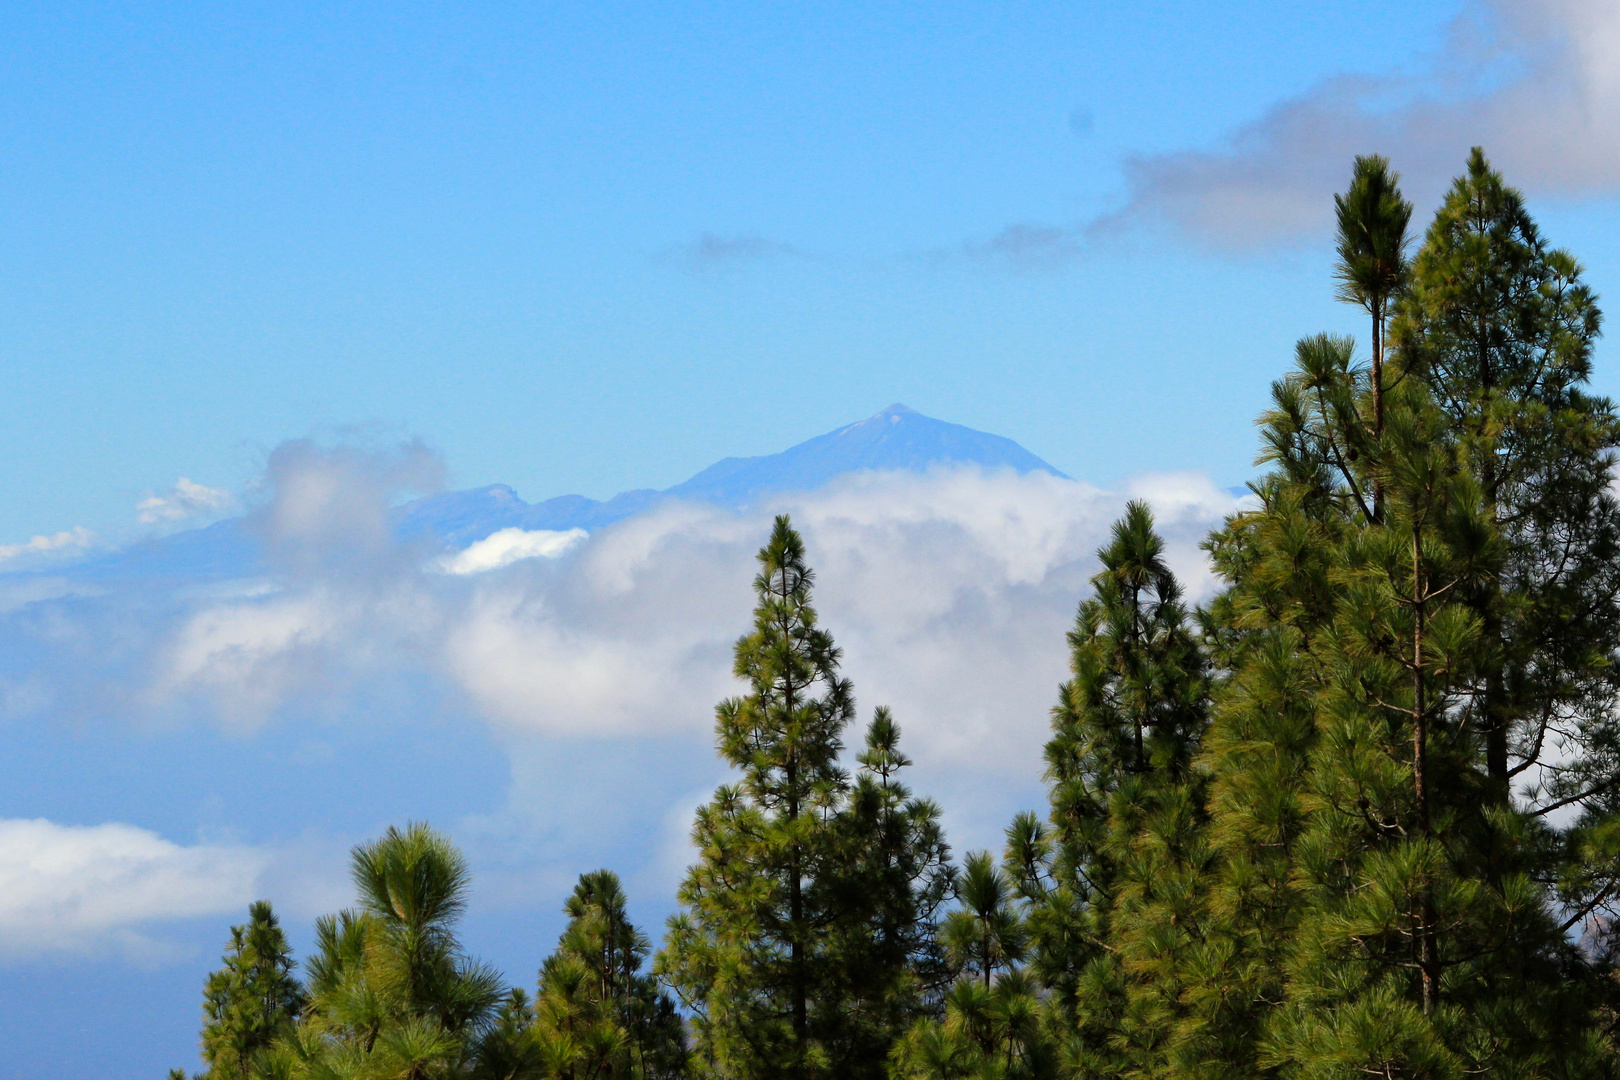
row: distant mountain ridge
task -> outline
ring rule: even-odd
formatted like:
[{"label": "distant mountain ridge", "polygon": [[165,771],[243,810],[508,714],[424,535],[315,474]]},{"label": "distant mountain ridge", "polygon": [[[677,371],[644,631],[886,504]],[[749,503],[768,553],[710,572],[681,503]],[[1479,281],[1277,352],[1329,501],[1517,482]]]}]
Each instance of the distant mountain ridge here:
[{"label": "distant mountain ridge", "polygon": [[472,543],[506,527],[534,530],[598,529],[668,499],[697,500],[740,509],[771,493],[814,490],[843,474],[865,470],[921,471],[938,464],[975,464],[985,468],[1009,468],[1021,473],[1040,471],[1063,477],[1059,471],[1012,440],[928,417],[897,403],[868,418],[770,455],[723,459],[680,484],[661,491],[646,489],[624,492],[603,502],[571,494],[532,504],[526,503],[508,486],[502,484],[429,496],[401,507],[397,530],[404,537],[431,535],[457,547]]},{"label": "distant mountain ridge", "polygon": [[[666,500],[703,501],[739,509],[775,492],[815,490],[839,476],[864,470],[923,470],[938,464],[971,464],[986,468],[1064,475],[1010,439],[930,418],[897,403],[873,416],[767,456],[723,459],[672,488],[632,490],[603,501],[568,494],[530,505],[505,484],[435,494],[395,509],[395,533],[403,539],[429,540],[454,548],[465,548],[503,529],[595,531]],[[7,577],[65,573],[75,578],[176,580],[197,576],[224,579],[262,572],[262,549],[241,518],[230,518],[202,527],[139,542],[87,558],[65,569],[15,571]]]}]

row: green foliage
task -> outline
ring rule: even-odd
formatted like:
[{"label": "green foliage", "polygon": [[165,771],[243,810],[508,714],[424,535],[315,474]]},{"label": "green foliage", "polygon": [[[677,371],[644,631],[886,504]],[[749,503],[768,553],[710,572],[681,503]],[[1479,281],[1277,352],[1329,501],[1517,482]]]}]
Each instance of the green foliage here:
[{"label": "green foliage", "polygon": [[1393,335],[1400,364],[1423,379],[1447,418],[1505,549],[1501,573],[1473,588],[1465,599],[1481,618],[1484,644],[1498,655],[1468,702],[1484,738],[1485,764],[1498,801],[1507,801],[1510,784],[1538,781],[1529,803],[1542,813],[1567,804],[1606,815],[1620,769],[1613,708],[1620,650],[1620,512],[1609,486],[1620,428],[1611,401],[1587,394],[1592,346],[1601,328],[1601,313],[1573,255],[1547,247],[1518,192],[1507,185],[1476,147],[1433,222],[1413,267],[1411,288],[1400,307]]},{"label": "green foliage", "polygon": [[944,1021],[919,1021],[894,1048],[890,1074],[900,1080],[954,1080],[967,1077],[976,1080],[1043,1080],[1057,1075],[1058,1063],[1042,1028],[1042,1009],[1037,987],[1020,968],[1006,973],[989,985],[971,977],[956,982],[946,996]]},{"label": "green foliage", "polygon": [[315,1080],[368,1080],[382,1077],[418,1080],[469,1076],[478,1068],[477,1052],[507,995],[496,972],[463,956],[453,930],[465,907],[468,875],[464,858],[442,835],[419,823],[402,830],[392,828],[379,840],[353,849],[352,873],[360,906],[316,921],[317,952],[307,963],[310,1003],[301,1025],[278,1042],[264,1071],[268,1076]]},{"label": "green foliage", "polygon": [[900,729],[887,707],[878,707],[867,730],[858,773],[836,818],[833,854],[823,865],[818,890],[832,916],[827,925],[821,995],[835,1007],[819,1010],[818,1038],[827,1046],[829,1060],[842,1063],[840,1075],[881,1077],[890,1046],[918,1015],[937,1012],[951,974],[935,929],[942,909],[951,897],[955,881],[936,803],[914,797],[898,777],[912,762],[899,748]]},{"label": "green foliage", "polygon": [[222,959],[223,967],[210,975],[205,985],[201,1042],[202,1053],[210,1068],[203,1075],[210,1080],[247,1080],[254,1075],[255,1061],[291,1026],[306,1002],[304,990],[293,973],[295,965],[288,942],[268,901],[256,901],[250,906],[248,923],[231,927],[231,940]]},{"label": "green foliage", "polygon": [[1022,918],[1016,907],[1012,884],[997,866],[988,852],[969,852],[966,858],[958,892],[960,906],[948,914],[941,929],[941,938],[948,956],[955,969],[989,989],[1000,972],[1012,968],[1025,958],[1026,936]]},{"label": "green foliage", "polygon": [[[1409,267],[1406,257],[1407,231],[1413,208],[1400,194],[1397,175],[1390,170],[1387,159],[1375,155],[1356,158],[1350,188],[1344,195],[1335,195],[1338,263],[1335,267],[1339,299],[1362,306],[1371,316],[1372,362],[1368,380],[1370,393],[1369,426],[1372,439],[1380,438],[1384,424],[1384,396],[1388,387],[1384,371],[1386,321],[1392,304],[1400,296],[1408,281]],[[1379,478],[1375,475],[1373,521],[1382,520],[1383,493]]]},{"label": "green foliage", "polygon": [[533,1041],[544,1068],[535,1075],[573,1080],[658,1080],[683,1075],[686,1055],[684,1026],[671,1000],[642,969],[649,953],[649,941],[629,920],[620,880],[609,870],[583,874],[564,908],[570,919],[555,950],[541,968]]},{"label": "green foliage", "polygon": [[[1229,586],[1210,608],[1207,637],[1224,668],[1202,766],[1210,773],[1211,837],[1217,857],[1210,893],[1209,946],[1189,979],[1202,1028],[1204,1073],[1310,1075],[1580,1075],[1596,1067],[1593,980],[1553,911],[1572,895],[1600,890],[1595,875],[1560,896],[1550,888],[1567,842],[1548,831],[1534,802],[1508,802],[1507,782],[1544,749],[1536,741],[1585,703],[1610,702],[1607,629],[1585,637],[1590,664],[1551,675],[1560,632],[1540,612],[1561,611],[1572,627],[1613,603],[1610,498],[1592,475],[1607,475],[1608,406],[1576,392],[1595,316],[1569,262],[1544,253],[1520,204],[1476,153],[1397,292],[1395,373],[1387,386],[1353,363],[1349,341],[1322,337],[1301,341],[1294,373],[1277,384],[1262,426],[1268,476],[1255,486],[1261,506],[1232,520],[1209,547]],[[1584,763],[1554,773],[1563,784],[1605,746],[1599,723],[1574,721],[1559,752]],[[1568,487],[1547,480],[1542,497],[1512,477],[1533,475],[1557,459],[1572,469]],[[1503,731],[1517,731],[1522,759],[1504,768]],[[1367,200],[1372,179],[1340,204]],[[1563,416],[1561,430],[1542,423],[1551,408]]]},{"label": "green foliage", "polygon": [[754,629],[736,644],[736,675],[750,687],[747,695],[722,702],[716,711],[720,754],[743,775],[739,785],[722,787],[698,813],[693,834],[700,858],[687,875],[657,970],[690,1011],[695,1044],[692,1067],[698,1075],[742,1077],[880,1076],[888,1048],[926,1004],[933,913],[948,887],[944,845],[934,804],[915,800],[893,778],[904,763],[891,717],[880,710],[869,733],[861,777],[853,784],[838,764],[843,730],[855,715],[850,685],[837,674],[839,652],[810,604],[812,580],[801,539],[784,515],[759,555]]},{"label": "green foliage", "polygon": [[1338,259],[1334,272],[1339,284],[1338,299],[1364,307],[1374,320],[1375,342],[1390,302],[1398,297],[1407,280],[1409,269],[1406,257],[1407,231],[1413,208],[1400,194],[1398,174],[1391,171],[1388,160],[1376,154],[1356,157],[1350,187],[1344,195],[1335,195]]}]

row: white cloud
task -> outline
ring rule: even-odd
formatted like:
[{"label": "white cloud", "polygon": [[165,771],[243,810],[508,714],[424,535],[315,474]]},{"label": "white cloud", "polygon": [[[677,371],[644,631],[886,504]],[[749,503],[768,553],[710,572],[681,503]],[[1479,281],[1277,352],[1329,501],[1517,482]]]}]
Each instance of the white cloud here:
[{"label": "white cloud", "polygon": [[511,731],[544,735],[707,734],[715,700],[736,690],[730,675],[730,644],[748,625],[753,558],[775,512],[789,511],[804,535],[818,578],[818,607],[841,645],[863,703],[892,703],[907,730],[913,756],[945,766],[1028,770],[1040,753],[1053,693],[1066,668],[1065,635],[1110,525],[1129,497],[1145,497],[1158,508],[1173,563],[1196,596],[1212,584],[1198,542],[1238,501],[1196,473],[1143,478],[1117,493],[1039,473],[985,472],[970,468],[852,475],[820,492],[781,498],[747,514],[697,505],[667,506],[592,536],[565,573],[547,573],[490,584],[446,622],[444,646],[448,669],[489,718]]},{"label": "white cloud", "polygon": [[96,543],[97,535],[81,526],[51,535],[37,535],[25,542],[0,546],[0,565],[16,562],[31,561],[71,555],[84,551]]},{"label": "white cloud", "polygon": [[864,715],[881,702],[894,708],[918,767],[915,785],[941,799],[967,843],[989,843],[1011,807],[1039,799],[1040,754],[1057,685],[1066,675],[1066,634],[1096,566],[1095,553],[1130,497],[1145,497],[1156,509],[1172,563],[1196,600],[1213,585],[1199,542],[1240,501],[1196,472],[1142,476],[1112,491],[1046,474],[959,468],[850,475],[814,493],[779,496],[746,513],[696,503],[669,503],[570,543],[567,558],[518,558],[496,573],[438,573],[439,553],[393,540],[385,525],[393,491],[435,468],[404,453],[340,457],[305,446],[273,458],[268,504],[248,523],[268,549],[269,566],[259,580],[151,590],[141,582],[97,581],[99,593],[39,600],[0,620],[0,632],[28,681],[3,695],[15,717],[49,716],[96,724],[113,715],[159,727],[198,721],[230,728],[435,724],[468,713],[487,722],[512,763],[510,820],[537,833],[596,844],[611,816],[599,806],[610,790],[625,830],[665,813],[667,801],[723,771],[710,751],[714,704],[739,689],[732,675],[732,644],[749,627],[755,559],[776,512],[792,513],[818,575],[816,606],[844,652]]},{"label": "white cloud", "polygon": [[915,473],[859,473],[812,493],[777,497],[744,514],[705,504],[669,503],[591,535],[505,530],[440,563],[391,544],[380,531],[392,470],[307,454],[284,465],[263,518],[298,520],[278,533],[284,550],[276,588],[221,597],[211,592],[156,634],[143,701],[156,714],[180,700],[228,725],[255,727],[300,704],[342,723],[350,699],[425,673],[443,679],[509,738],[586,738],[662,735],[706,740],[715,700],[732,692],[730,645],[748,626],[754,559],[775,512],[788,511],[804,534],[818,575],[821,616],[841,642],[863,703],[894,705],[920,760],[1027,771],[1038,758],[1054,687],[1065,676],[1065,635],[1111,524],[1132,496],[1156,506],[1174,565],[1195,597],[1212,585],[1199,541],[1238,501],[1196,472],[1140,477],[1115,492],[1045,474],[951,468]]},{"label": "white cloud", "polygon": [[[244,528],[263,545],[268,579],[176,593],[180,610],[144,629],[146,685],[140,699],[156,714],[183,700],[197,713],[235,727],[256,728],[293,702],[342,718],[351,691],[362,691],[424,661],[421,653],[443,613],[420,568],[421,551],[393,539],[388,511],[400,495],[433,490],[442,479],[442,462],[418,441],[377,448],[342,446],[329,449],[301,439],[283,444],[271,454],[266,472],[267,501],[246,517]],[[132,638],[144,631],[120,626]]]},{"label": "white cloud", "polygon": [[202,485],[181,476],[169,493],[149,496],[137,504],[137,520],[142,524],[173,523],[218,514],[228,510],[235,504],[232,495],[227,491]]},{"label": "white cloud", "polygon": [[538,530],[526,531],[517,527],[509,527],[498,531],[458,553],[440,559],[438,566],[447,573],[462,575],[482,573],[504,567],[518,561],[533,558],[555,558],[573,549],[589,535],[585,530],[577,528],[564,531]]},{"label": "white cloud", "polygon": [[322,590],[308,593],[206,607],[185,621],[167,648],[152,696],[155,704],[180,694],[208,697],[220,719],[249,725],[259,724],[290,698],[315,690],[322,650],[348,622],[343,606]]},{"label": "white cloud", "polygon": [[1249,249],[1321,235],[1332,225],[1331,193],[1344,187],[1355,154],[1380,153],[1391,158],[1420,207],[1436,201],[1451,177],[1461,172],[1469,147],[1480,144],[1512,183],[1538,195],[1585,197],[1620,193],[1620,7],[1611,0],[1472,0],[1453,25],[1443,48],[1421,71],[1332,78],[1235,131],[1220,148],[1133,157],[1125,163],[1130,197],[1122,210],[1092,224],[1093,233],[1147,220],[1162,220],[1195,239],[1223,248]]},{"label": "white cloud", "polygon": [[268,859],[252,848],[214,845],[180,846],[150,831],[119,823],[84,826],[65,826],[42,820],[0,820],[0,956],[15,959],[56,952],[83,952],[111,947],[125,952],[148,953],[158,946],[143,931],[150,924],[170,920],[217,915],[243,908],[253,899],[256,882]]}]

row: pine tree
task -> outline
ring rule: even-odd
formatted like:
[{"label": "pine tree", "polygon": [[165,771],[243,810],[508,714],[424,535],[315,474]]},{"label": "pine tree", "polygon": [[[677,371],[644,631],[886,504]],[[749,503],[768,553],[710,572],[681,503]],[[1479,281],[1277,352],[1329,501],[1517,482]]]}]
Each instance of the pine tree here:
[{"label": "pine tree", "polygon": [[959,906],[948,914],[940,934],[947,956],[958,977],[945,996],[943,1019],[920,1019],[891,1053],[891,1073],[902,1080],[950,1080],[957,1077],[994,1077],[1000,1080],[1043,1080],[1056,1075],[1056,1058],[1043,1026],[1039,989],[1022,964],[1029,943],[1016,887],[987,851],[968,853],[958,885]]},{"label": "pine tree", "polygon": [[480,1037],[508,998],[497,972],[464,956],[453,930],[465,908],[469,876],[464,858],[446,838],[421,823],[390,830],[378,841],[357,846],[352,853],[352,874],[359,896],[359,907],[316,920],[317,951],[307,963],[310,1003],[303,1022],[277,1042],[265,1071],[271,1077],[306,1078],[391,1076],[409,1080],[465,1076],[477,1069]]},{"label": "pine tree", "polygon": [[1029,904],[1028,920],[1036,946],[1031,971],[1050,989],[1051,1025],[1071,1072],[1080,1076],[1159,1075],[1165,1071],[1183,1010],[1178,973],[1195,945],[1207,851],[1202,781],[1190,768],[1207,722],[1205,665],[1147,505],[1135,501],[1114,528],[1111,543],[1098,553],[1103,566],[1070,634],[1072,679],[1063,686],[1046,755],[1052,789],[1050,834],[1029,815],[1009,828],[1007,862]]},{"label": "pine tree", "polygon": [[1307,783],[1312,814],[1297,857],[1306,902],[1290,959],[1289,1004],[1278,1029],[1279,1057],[1314,1075],[1342,1075],[1369,1068],[1397,1075],[1447,1074],[1461,1066],[1437,1028],[1445,969],[1468,951],[1462,940],[1482,927],[1486,905],[1468,873],[1469,828],[1480,815],[1465,726],[1449,723],[1452,688],[1465,684],[1476,653],[1478,625],[1454,600],[1458,586],[1490,571],[1490,531],[1477,520],[1476,504],[1442,417],[1409,385],[1392,404],[1380,455],[1389,513],[1382,527],[1358,529],[1335,552],[1334,574],[1342,592],[1338,615],[1320,650],[1329,671],[1316,701],[1318,737]]},{"label": "pine tree", "polygon": [[494,1019],[476,1036],[470,1080],[549,1080],[548,1064],[545,1048],[537,1037],[534,1027],[535,1013],[527,993],[521,988],[512,988],[496,1010]]},{"label": "pine tree", "polygon": [[1620,776],[1620,740],[1612,707],[1620,674],[1620,507],[1609,487],[1620,430],[1612,402],[1586,393],[1592,346],[1601,328],[1601,314],[1573,255],[1547,247],[1517,190],[1510,188],[1476,147],[1425,236],[1392,334],[1401,366],[1424,380],[1457,434],[1469,469],[1506,548],[1502,572],[1479,583],[1466,599],[1482,620],[1483,645],[1500,657],[1482,677],[1469,705],[1484,736],[1485,765],[1498,801],[1506,803],[1512,782],[1547,776],[1531,798],[1541,816],[1565,806],[1600,807]]},{"label": "pine tree", "polygon": [[988,992],[999,973],[1019,966],[1025,958],[1027,937],[1012,883],[997,865],[989,852],[968,852],[959,884],[960,907],[947,914],[941,936],[953,967],[970,981],[979,981]]},{"label": "pine tree", "polygon": [[[1405,253],[1408,226],[1413,208],[1400,194],[1397,175],[1390,170],[1388,159],[1372,155],[1356,157],[1351,184],[1345,195],[1335,195],[1338,262],[1335,269],[1340,299],[1364,307],[1371,318],[1370,435],[1375,441],[1382,436],[1384,420],[1384,396],[1387,385],[1384,370],[1386,322],[1392,306],[1406,285],[1409,269]],[[1373,521],[1382,519],[1382,495],[1375,475]]]},{"label": "pine tree", "polygon": [[1343,602],[1323,653],[1329,673],[1318,699],[1318,740],[1310,771],[1311,822],[1300,845],[1299,870],[1306,901],[1290,963],[1289,1002],[1274,1033],[1277,1056],[1307,1076],[1462,1075],[1488,1070],[1507,1075],[1588,1075],[1601,1064],[1587,964],[1563,937],[1539,874],[1547,839],[1535,820],[1496,800],[1469,704],[1482,676],[1501,656],[1481,643],[1485,624],[1466,599],[1499,573],[1506,546],[1467,463],[1464,439],[1423,388],[1409,381],[1394,400],[1380,457],[1390,498],[1387,522],[1355,533],[1335,554]]},{"label": "pine tree", "polygon": [[1348,537],[1372,520],[1376,445],[1369,442],[1367,377],[1354,366],[1351,340],[1321,334],[1297,343],[1294,372],[1272,384],[1272,407],[1261,417],[1262,463],[1271,469],[1254,487],[1259,506],[1235,515],[1205,543],[1226,586],[1203,615],[1204,639],[1221,674],[1211,694],[1211,719],[1198,769],[1207,779],[1211,869],[1206,885],[1205,941],[1183,973],[1188,1016],[1180,1057],[1184,1073],[1213,1079],[1266,1075],[1279,1065],[1265,1047],[1288,981],[1288,967],[1306,905],[1299,869],[1300,847],[1311,821],[1310,771],[1317,744],[1318,699],[1328,674],[1323,654],[1343,597],[1333,555]]},{"label": "pine tree", "polygon": [[[891,721],[882,713],[870,736],[863,777],[854,787],[838,763],[844,729],[854,716],[853,692],[838,672],[839,652],[810,604],[813,579],[799,534],[782,515],[759,556],[754,631],[737,641],[735,673],[750,686],[747,695],[722,702],[716,711],[719,753],[743,774],[740,783],[723,787],[698,814],[692,835],[701,855],[679,890],[683,911],[674,916],[656,970],[691,1013],[695,1072],[729,1078],[851,1076],[876,1069],[888,1044],[909,1026],[918,986],[905,970],[931,952],[931,910],[937,905],[945,852],[932,803],[912,801],[892,777],[902,762]],[[851,887],[863,870],[873,873],[866,896]]]},{"label": "pine tree", "polygon": [[602,870],[582,875],[564,909],[569,919],[555,950],[541,968],[540,991],[535,1006],[535,1035],[548,1077],[576,1080],[598,1077],[616,1080],[655,1080],[682,1075],[685,1061],[684,1028],[671,1000],[642,969],[649,953],[649,941],[628,919],[626,899],[616,874]]},{"label": "pine tree", "polygon": [[938,1013],[951,973],[937,933],[940,914],[954,892],[955,878],[936,803],[914,797],[898,776],[912,763],[899,747],[900,729],[888,708],[879,707],[868,727],[855,781],[837,818],[836,849],[826,865],[820,889],[833,916],[826,948],[826,996],[839,1006],[821,1010],[817,1036],[827,1045],[830,1059],[842,1062],[840,1077],[881,1079],[887,1075],[886,1062],[893,1042],[918,1016]]},{"label": "pine tree", "polygon": [[255,1061],[292,1024],[306,1003],[305,992],[293,973],[295,966],[289,945],[269,902],[260,900],[250,906],[248,923],[231,927],[231,940],[222,959],[223,967],[209,976],[204,989],[204,1022],[201,1035],[202,1054],[210,1067],[204,1075],[211,1080],[246,1080],[253,1075]]},{"label": "pine tree", "polygon": [[[1607,472],[1607,404],[1577,395],[1557,367],[1583,354],[1596,320],[1572,272],[1544,274],[1513,303],[1501,282],[1525,279],[1534,243],[1495,260],[1490,245],[1530,234],[1477,154],[1420,251],[1394,330],[1393,372],[1380,384],[1352,364],[1350,342],[1324,337],[1301,342],[1296,373],[1279,383],[1263,426],[1269,475],[1256,486],[1262,507],[1233,519],[1210,546],[1229,588],[1211,607],[1208,638],[1224,669],[1205,759],[1218,870],[1211,890],[1209,947],[1190,978],[1207,1075],[1452,1075],[1483,1070],[1514,1075],[1583,1075],[1595,1061],[1592,968],[1565,940],[1550,887],[1571,844],[1507,798],[1500,703],[1520,693],[1517,716],[1606,715],[1605,659],[1553,679],[1558,634],[1519,638],[1528,671],[1514,674],[1513,645],[1528,611],[1563,609],[1576,634],[1585,615],[1609,610],[1608,505],[1589,475]],[[1542,508],[1503,512],[1501,476],[1563,456],[1576,462],[1568,489],[1545,473]],[[1601,722],[1572,721],[1565,746],[1589,780],[1601,776],[1607,736]],[[1480,378],[1494,354],[1472,341],[1530,361],[1540,383],[1490,391]],[[1518,745],[1537,755],[1539,730],[1514,718]],[[1596,896],[1604,885],[1590,879],[1565,894]],[[1512,227],[1481,227],[1487,204]],[[1606,654],[1603,633],[1586,641]]]}]

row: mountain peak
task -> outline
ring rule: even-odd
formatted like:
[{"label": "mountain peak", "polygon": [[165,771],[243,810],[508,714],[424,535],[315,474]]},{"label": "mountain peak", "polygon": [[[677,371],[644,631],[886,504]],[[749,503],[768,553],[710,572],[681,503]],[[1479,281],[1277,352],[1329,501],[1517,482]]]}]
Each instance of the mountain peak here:
[{"label": "mountain peak", "polygon": [[576,528],[595,529],[635,513],[666,497],[742,507],[775,492],[814,490],[843,474],[864,471],[922,471],[941,464],[960,464],[1064,475],[1010,439],[928,417],[898,402],[865,419],[810,439],[778,453],[754,457],[726,458],[663,492],[629,491],[602,503],[579,496],[564,496],[529,506],[503,485],[429,497],[403,508],[399,529],[405,534],[429,532],[453,543],[469,543],[505,527],[557,530]]}]

